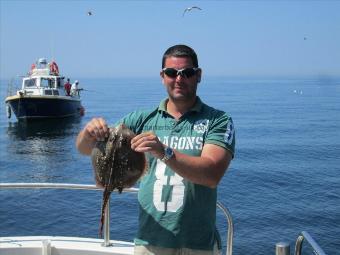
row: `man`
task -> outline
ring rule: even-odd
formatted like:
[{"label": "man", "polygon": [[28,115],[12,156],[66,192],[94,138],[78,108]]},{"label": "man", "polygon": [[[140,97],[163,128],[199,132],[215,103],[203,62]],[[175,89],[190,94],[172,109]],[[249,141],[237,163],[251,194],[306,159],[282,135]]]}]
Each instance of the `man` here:
[{"label": "man", "polygon": [[79,95],[79,91],[78,86],[79,83],[77,79],[71,86],[71,95],[75,96],[78,95]]},{"label": "man", "polygon": [[[139,202],[139,226],[137,236],[135,240],[135,254],[219,254],[220,244],[219,235],[215,226],[216,214],[217,185],[223,176],[234,154],[235,141],[234,130],[232,120],[227,114],[204,104],[196,94],[197,86],[201,79],[202,72],[198,65],[197,56],[193,49],[185,45],[176,45],[171,47],[164,53],[160,75],[163,83],[168,93],[168,98],[162,101],[158,108],[148,111],[135,111],[120,120],[138,135],[130,141],[132,149],[139,152],[147,152],[149,167],[147,174],[143,177],[140,183],[138,198]],[[84,154],[89,155],[97,140],[103,139],[107,134],[108,128],[104,118],[93,118],[79,134],[76,142],[78,150]]]},{"label": "man", "polygon": [[64,84],[64,88],[67,96],[70,96],[71,86],[70,80],[71,79],[67,78],[67,82]]}]

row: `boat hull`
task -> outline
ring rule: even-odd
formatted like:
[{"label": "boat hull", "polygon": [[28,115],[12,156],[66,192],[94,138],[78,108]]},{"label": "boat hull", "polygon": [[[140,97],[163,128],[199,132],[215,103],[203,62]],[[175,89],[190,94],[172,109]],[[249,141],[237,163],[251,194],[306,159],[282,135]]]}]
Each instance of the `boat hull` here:
[{"label": "boat hull", "polygon": [[10,106],[10,108],[18,119],[33,119],[56,118],[62,118],[76,116],[80,116],[84,113],[84,109],[81,105],[80,99],[68,96],[13,96],[6,98],[5,102]]}]

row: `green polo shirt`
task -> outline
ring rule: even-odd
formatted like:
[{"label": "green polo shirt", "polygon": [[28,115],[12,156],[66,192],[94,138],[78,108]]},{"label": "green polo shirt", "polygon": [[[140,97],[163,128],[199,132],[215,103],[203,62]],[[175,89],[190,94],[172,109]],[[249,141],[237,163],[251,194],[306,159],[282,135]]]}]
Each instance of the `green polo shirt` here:
[{"label": "green polo shirt", "polygon": [[[216,218],[217,190],[190,182],[177,174],[164,163],[147,153],[148,163],[148,172],[141,180],[138,194],[139,208],[139,226],[137,236],[135,240],[135,245],[151,245],[169,248],[188,248],[193,249],[212,250],[215,242],[220,240],[215,224]],[[166,110],[167,99],[163,100],[157,109],[149,111],[135,111],[123,118],[119,123],[124,123],[137,134],[153,130],[162,143],[180,152],[193,156],[200,156],[204,144],[214,144],[224,148],[234,155],[235,141],[235,133],[232,120],[225,112],[215,109],[205,104],[197,97],[195,105],[178,120],[174,119]]]}]

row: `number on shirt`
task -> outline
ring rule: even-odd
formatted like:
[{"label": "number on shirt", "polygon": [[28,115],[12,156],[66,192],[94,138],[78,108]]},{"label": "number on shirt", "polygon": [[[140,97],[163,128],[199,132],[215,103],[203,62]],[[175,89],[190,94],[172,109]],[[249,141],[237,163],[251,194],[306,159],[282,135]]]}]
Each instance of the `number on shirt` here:
[{"label": "number on shirt", "polygon": [[[158,159],[155,173],[156,177],[156,180],[154,184],[153,197],[153,202],[157,210],[162,212],[167,211],[171,212],[175,212],[183,205],[184,195],[184,190],[185,188],[182,177],[175,173],[175,175],[171,176],[165,175],[166,164],[162,161]],[[167,202],[163,201],[162,200],[163,187],[168,185],[171,186],[172,189],[171,200]]]}]

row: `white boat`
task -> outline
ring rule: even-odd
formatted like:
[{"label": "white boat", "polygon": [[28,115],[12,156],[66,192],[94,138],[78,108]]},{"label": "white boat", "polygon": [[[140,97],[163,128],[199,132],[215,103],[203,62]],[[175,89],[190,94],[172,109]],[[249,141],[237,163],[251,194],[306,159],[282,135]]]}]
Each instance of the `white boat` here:
[{"label": "white boat", "polygon": [[79,90],[81,89],[77,89],[71,94],[69,96],[64,87],[64,77],[60,75],[58,65],[52,60],[49,64],[45,58],[40,58],[36,63],[32,65],[31,69],[27,75],[23,77],[21,88],[17,90],[13,91],[13,84],[9,84],[8,95],[5,100],[7,107],[7,115],[9,119],[13,111],[18,120],[25,119],[64,118],[64,117],[79,116],[84,114],[84,109],[81,104],[81,100]]},{"label": "white boat", "polygon": [[[0,237],[0,254],[3,255],[105,255],[122,255],[133,254],[134,250],[134,246],[133,241],[129,242],[117,240],[110,240],[109,212],[110,208],[109,202],[105,212],[104,229],[104,239],[56,236],[16,236]],[[92,190],[103,191],[94,185],[75,184],[55,183],[0,183],[0,189],[62,189],[85,190]],[[307,232],[302,231],[296,240],[295,249],[295,255],[301,255],[303,241],[310,245],[316,255],[327,255]],[[233,245],[233,233],[234,231],[232,217],[228,209],[219,202],[217,202],[217,207],[221,209],[226,219],[228,228],[226,238],[226,255],[232,255]],[[276,255],[290,255],[290,244],[283,242],[276,243]],[[129,189],[124,189],[124,192],[137,193],[138,188],[131,188]]]}]

